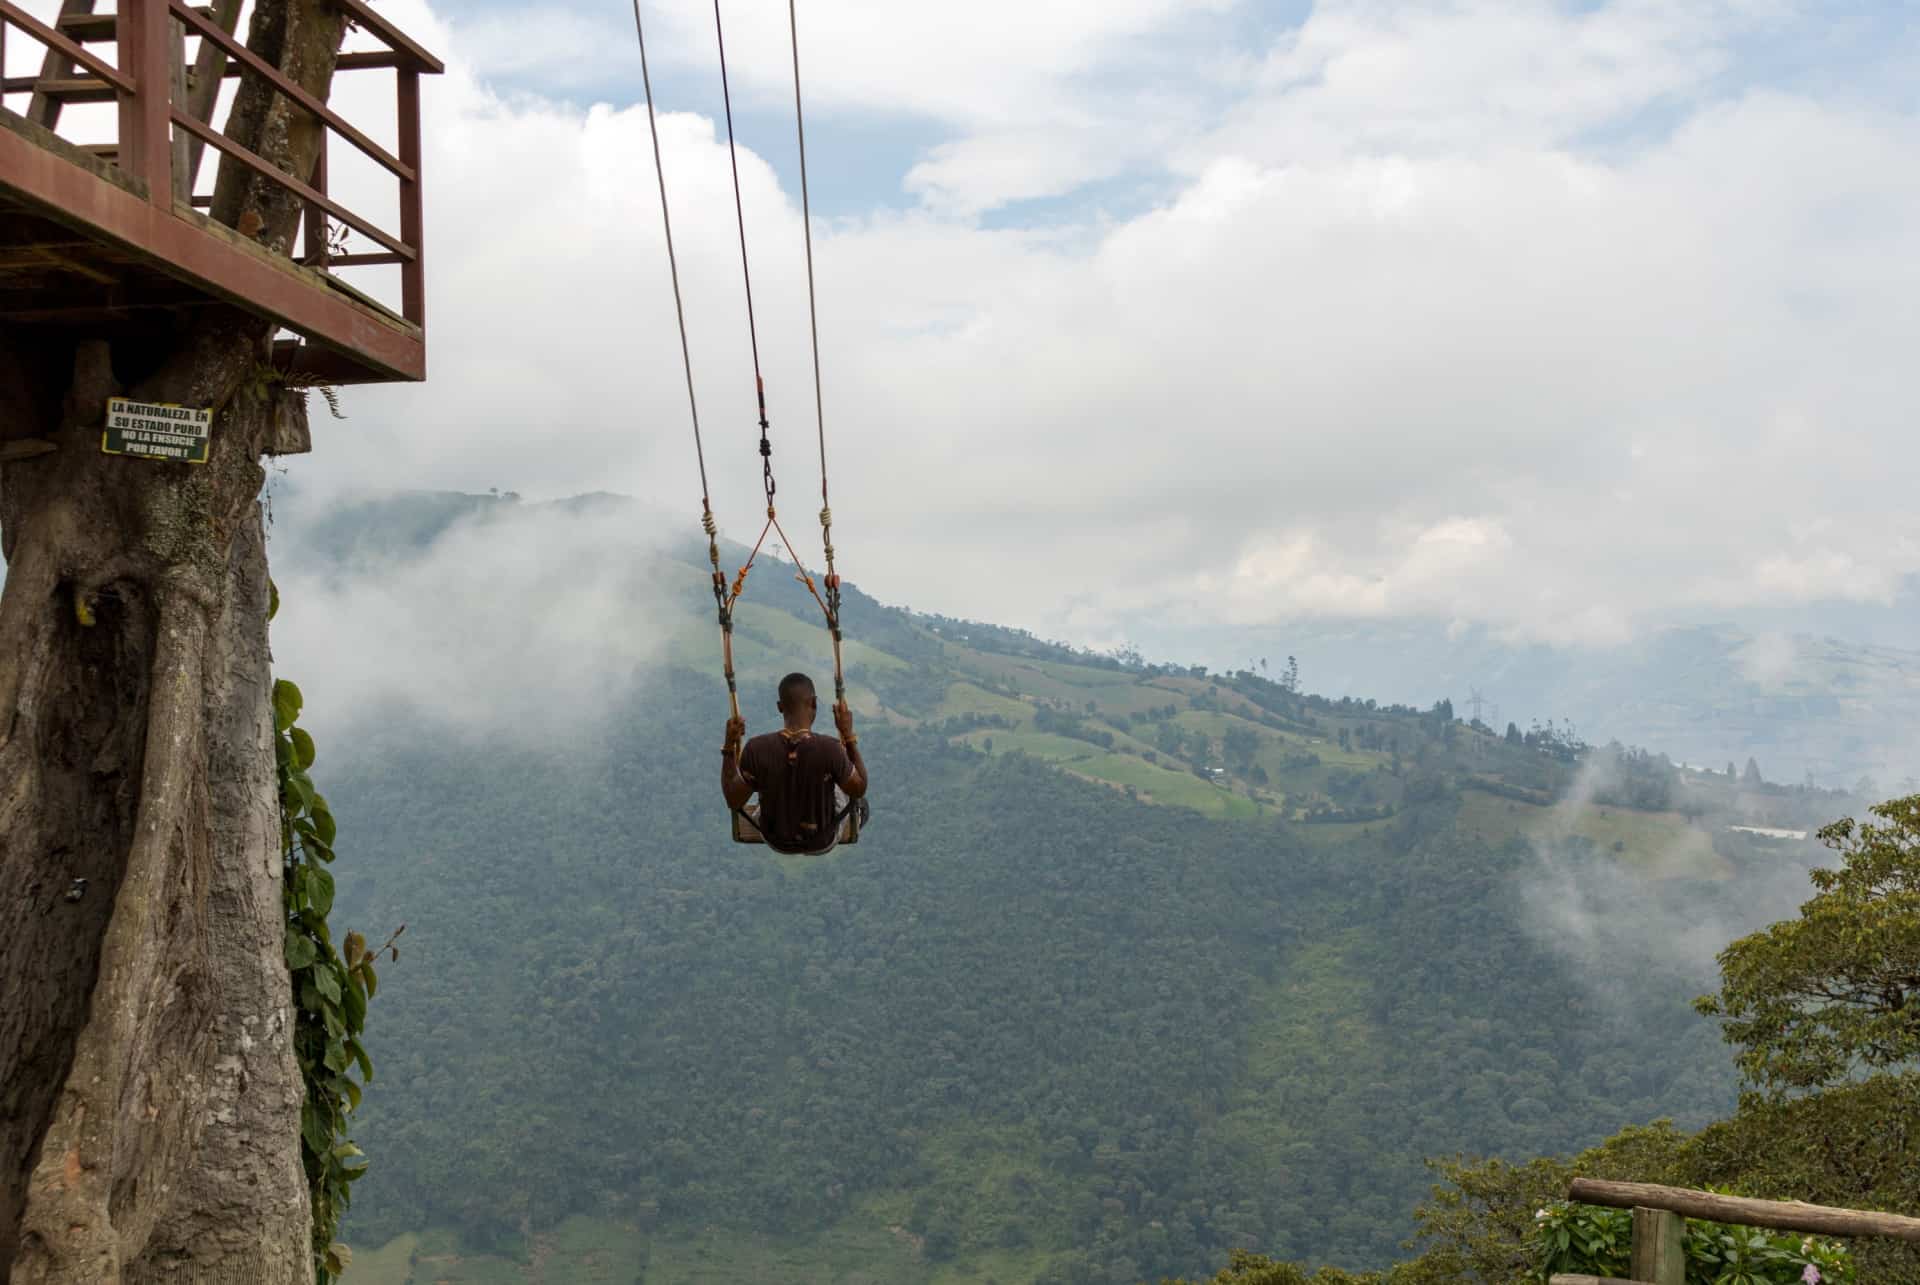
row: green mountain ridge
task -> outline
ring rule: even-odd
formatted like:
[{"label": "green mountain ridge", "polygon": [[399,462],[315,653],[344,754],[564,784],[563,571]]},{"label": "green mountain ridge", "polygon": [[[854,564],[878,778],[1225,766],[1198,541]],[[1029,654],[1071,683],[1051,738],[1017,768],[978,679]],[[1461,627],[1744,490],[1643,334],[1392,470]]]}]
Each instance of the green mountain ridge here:
[{"label": "green mountain ridge", "polygon": [[[636,683],[559,738],[443,727],[431,709],[389,708],[323,740],[317,772],[341,820],[340,920],[372,931],[410,925],[370,1023],[378,1073],[357,1134],[375,1160],[349,1225],[366,1281],[1131,1281],[1216,1267],[1235,1245],[1363,1267],[1395,1258],[1430,1155],[1565,1151],[1658,1115],[1697,1125],[1730,1105],[1733,1078],[1715,1034],[1685,1003],[1707,983],[1694,959],[1657,950],[1611,973],[1566,925],[1596,914],[1555,879],[1568,868],[1602,889],[1606,931],[1673,920],[1674,907],[1735,928],[1788,913],[1817,848],[1732,827],[1803,831],[1859,805],[1844,795],[1734,781],[1621,747],[1581,748],[1552,726],[1507,734],[1431,709],[1318,699],[1267,673],[1214,674],[1080,652],[1016,631],[889,608],[850,588],[845,614],[851,691],[876,771],[876,821],[860,844],[825,861],[779,860],[728,843],[711,760],[723,713],[703,546],[674,547],[614,573],[668,599],[635,611],[663,647]],[[477,523],[511,541],[532,507],[486,497],[427,497],[340,508],[301,528],[299,554],[327,577],[375,577]],[[796,663],[825,676],[825,639],[812,601],[774,565],[758,570],[739,615],[739,663],[748,697]]]},{"label": "green mountain ridge", "polygon": [[1920,746],[1905,732],[1920,715],[1920,655],[1907,642],[1920,634],[1920,619],[1909,597],[1868,617],[1837,603],[1814,604],[1789,613],[1730,613],[1730,618],[1649,624],[1630,640],[1609,645],[1556,646],[1515,638],[1488,627],[1429,620],[1304,620],[1227,631],[1192,625],[1176,630],[1147,621],[1131,631],[1143,649],[1207,658],[1294,653],[1318,690],[1403,700],[1449,694],[1460,708],[1478,691],[1490,722],[1548,716],[1571,721],[1590,738],[1657,746],[1675,759],[1714,767],[1755,757],[1770,778],[1850,788],[1867,776],[1892,789],[1920,774]]}]

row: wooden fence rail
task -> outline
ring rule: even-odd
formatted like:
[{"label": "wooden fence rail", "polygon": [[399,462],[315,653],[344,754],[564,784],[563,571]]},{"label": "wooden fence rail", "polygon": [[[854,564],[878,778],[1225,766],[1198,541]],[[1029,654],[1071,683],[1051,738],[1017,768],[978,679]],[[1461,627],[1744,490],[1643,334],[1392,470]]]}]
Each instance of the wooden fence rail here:
[{"label": "wooden fence rail", "polygon": [[1685,1274],[1683,1243],[1685,1217],[1791,1232],[1844,1237],[1888,1237],[1920,1242],[1920,1218],[1869,1211],[1729,1196],[1671,1186],[1574,1178],[1569,1187],[1570,1202],[1627,1209],[1634,1212],[1630,1278],[1607,1278],[1570,1274],[1554,1275],[1549,1285],[1683,1285]]},{"label": "wooden fence rail", "polygon": [[1665,1210],[1688,1217],[1794,1232],[1846,1237],[1867,1236],[1897,1238],[1920,1243],[1920,1218],[1877,1212],[1823,1206],[1802,1202],[1784,1202],[1718,1195],[1702,1191],[1648,1184],[1575,1179],[1571,1183],[1569,1197],[1574,1202],[1618,1208],[1646,1207]]}]

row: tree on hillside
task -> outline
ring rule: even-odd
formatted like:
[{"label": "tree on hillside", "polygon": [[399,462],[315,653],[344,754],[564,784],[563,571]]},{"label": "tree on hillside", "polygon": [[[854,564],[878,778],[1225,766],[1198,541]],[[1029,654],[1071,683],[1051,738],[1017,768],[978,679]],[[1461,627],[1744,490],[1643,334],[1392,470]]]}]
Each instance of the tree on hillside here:
[{"label": "tree on hillside", "polygon": [[[0,334],[0,416],[56,441],[62,450],[0,465],[0,533],[9,570],[0,606],[0,888],[0,1160],[0,1277],[40,1283],[172,1279],[273,1285],[312,1279],[309,1199],[299,1151],[303,1084],[291,1046],[279,821],[266,627],[270,590],[258,497],[277,426],[305,413],[301,395],[258,378],[275,326],[240,310],[213,305],[164,338],[39,340]],[[98,449],[107,397],[124,393],[141,400],[219,408],[207,464],[129,466]],[[247,45],[318,99],[327,97],[343,33],[343,14],[325,0],[256,0]],[[254,76],[242,77],[224,133],[292,175],[312,175],[321,126]],[[272,253],[289,253],[302,206],[281,188],[223,156],[210,214]]]},{"label": "tree on hillside", "polygon": [[1750,756],[1746,764],[1743,775],[1743,784],[1752,787],[1759,787],[1765,783],[1756,760]]},{"label": "tree on hillside", "polygon": [[1249,728],[1235,725],[1228,727],[1223,736],[1223,752],[1230,763],[1244,772],[1259,748],[1259,736]]},{"label": "tree on hillside", "polygon": [[1861,1072],[1906,1067],[1920,1060],[1920,796],[1879,803],[1871,810],[1881,823],[1841,821],[1822,829],[1820,838],[1843,857],[1839,869],[1816,869],[1809,875],[1818,891],[1796,920],[1784,921],[1733,943],[1720,955],[1723,983],[1719,994],[1696,1001],[1701,1012],[1722,1018],[1724,1038],[1741,1048],[1736,1061],[1750,1082],[1772,1090],[1805,1090],[1833,1084]]}]

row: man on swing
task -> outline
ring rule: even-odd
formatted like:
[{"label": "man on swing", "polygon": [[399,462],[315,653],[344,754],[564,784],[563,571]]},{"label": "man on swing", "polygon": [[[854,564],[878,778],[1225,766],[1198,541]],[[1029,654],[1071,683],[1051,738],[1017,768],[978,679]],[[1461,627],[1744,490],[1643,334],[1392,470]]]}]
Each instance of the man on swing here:
[{"label": "man on swing", "polygon": [[836,787],[854,804],[867,793],[868,780],[850,710],[844,702],[834,705],[834,722],[840,738],[814,734],[811,729],[817,715],[817,697],[810,677],[792,672],[779,682],[777,703],[785,724],[781,729],[754,737],[742,746],[746,723],[740,716],[728,719],[722,754],[721,785],[729,809],[741,812],[757,791],[760,801],[756,824],[769,846],[784,852],[816,852],[832,846],[837,813]]}]

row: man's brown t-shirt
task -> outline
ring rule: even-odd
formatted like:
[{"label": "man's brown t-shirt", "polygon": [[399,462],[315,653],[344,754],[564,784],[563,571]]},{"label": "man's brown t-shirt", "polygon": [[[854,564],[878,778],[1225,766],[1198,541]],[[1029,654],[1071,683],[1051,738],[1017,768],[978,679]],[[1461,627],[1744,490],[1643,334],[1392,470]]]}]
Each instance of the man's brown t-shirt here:
[{"label": "man's brown t-shirt", "polygon": [[811,733],[790,741],[779,731],[750,738],[739,759],[742,776],[757,790],[760,803],[758,823],[764,837],[776,847],[810,850],[826,845],[837,808],[835,786],[843,786],[851,773],[851,761],[840,739]]}]

